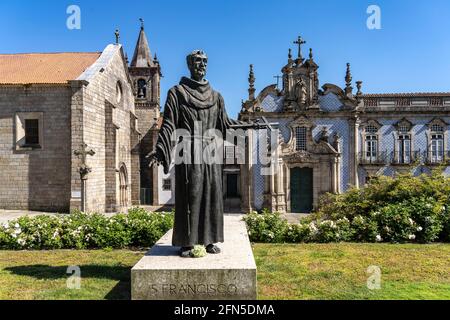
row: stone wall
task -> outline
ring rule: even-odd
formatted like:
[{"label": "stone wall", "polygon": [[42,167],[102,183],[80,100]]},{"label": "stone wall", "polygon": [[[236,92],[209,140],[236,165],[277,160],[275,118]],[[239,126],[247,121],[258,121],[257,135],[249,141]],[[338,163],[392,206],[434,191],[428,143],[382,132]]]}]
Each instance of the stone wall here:
[{"label": "stone wall", "polygon": [[[70,131],[71,123],[70,115],[71,95],[71,89],[67,86],[0,86],[0,208],[5,209],[51,211],[68,212],[70,204],[70,189],[71,135]],[[16,117],[16,112],[40,112],[43,116],[43,142],[42,149],[17,150],[15,135]]]},{"label": "stone wall", "polygon": [[[87,206],[86,211],[117,211],[124,210],[131,205],[131,173],[133,169],[131,163],[131,134],[130,113],[134,115],[134,99],[132,87],[129,79],[121,47],[116,45],[110,45],[104,51],[98,61],[85,72],[78,80],[89,82],[83,93],[82,135],[87,146],[94,150],[96,154],[88,157],[87,163],[92,169],[87,181]],[[119,170],[121,166],[125,166],[127,174],[126,205],[121,206],[120,199]],[[73,169],[78,166],[74,165]]]}]

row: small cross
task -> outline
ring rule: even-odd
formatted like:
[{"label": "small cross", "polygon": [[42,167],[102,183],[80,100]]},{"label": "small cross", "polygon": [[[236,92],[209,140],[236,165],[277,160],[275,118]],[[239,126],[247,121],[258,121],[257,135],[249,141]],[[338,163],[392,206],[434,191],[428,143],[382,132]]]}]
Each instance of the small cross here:
[{"label": "small cross", "polygon": [[87,155],[94,156],[95,154],[95,152],[91,149],[87,150],[87,144],[83,143],[81,145],[81,150],[75,150],[74,153],[77,156],[81,156],[82,165],[84,165],[85,167],[86,163]]},{"label": "small cross", "polygon": [[277,75],[273,77],[277,79],[277,88],[279,88],[279,80],[283,77],[281,76]]},{"label": "small cross", "polygon": [[116,28],[115,34],[116,40],[116,44],[119,44],[120,34],[119,30],[117,29]]},{"label": "small cross", "polygon": [[301,45],[304,44],[306,44],[306,41],[303,40],[301,36],[299,36],[297,40],[292,43],[299,45],[298,46],[298,58],[301,59],[302,59],[301,49]]},{"label": "small cross", "polygon": [[141,23],[141,28],[143,31],[144,27],[144,20],[145,19],[141,18],[139,20]]}]

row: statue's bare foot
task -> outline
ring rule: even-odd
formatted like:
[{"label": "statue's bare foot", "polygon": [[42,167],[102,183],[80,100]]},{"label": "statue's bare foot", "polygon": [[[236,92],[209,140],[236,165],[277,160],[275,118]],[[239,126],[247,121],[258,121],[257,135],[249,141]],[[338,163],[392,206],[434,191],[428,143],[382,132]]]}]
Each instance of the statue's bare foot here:
[{"label": "statue's bare foot", "polygon": [[219,254],[221,253],[221,249],[217,246],[213,244],[211,244],[206,247],[206,249],[207,253],[212,254]]},{"label": "statue's bare foot", "polygon": [[192,258],[193,256],[193,252],[192,254],[193,247],[182,247],[180,250],[180,256],[183,258]]}]

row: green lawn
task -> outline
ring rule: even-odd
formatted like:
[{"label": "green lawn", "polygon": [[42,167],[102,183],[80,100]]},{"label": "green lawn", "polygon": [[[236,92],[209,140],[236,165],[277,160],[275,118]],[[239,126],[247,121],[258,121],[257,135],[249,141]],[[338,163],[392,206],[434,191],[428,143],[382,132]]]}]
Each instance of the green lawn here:
[{"label": "green lawn", "polygon": [[[429,245],[353,244],[314,244],[280,245],[256,244],[253,246],[258,269],[258,290],[260,299],[450,299],[450,245],[437,244]],[[84,250],[78,251],[59,250],[31,252],[0,251],[0,299],[130,299],[130,269],[142,256],[144,252],[125,250],[104,251]],[[366,285],[368,275],[365,270],[372,265],[380,266],[381,272],[381,290],[369,290]],[[68,277],[67,266],[78,265],[81,269],[81,290],[68,289],[66,284]]]},{"label": "green lawn", "polygon": [[[386,244],[322,244],[278,245],[254,244],[254,251],[255,257],[258,267],[258,281],[259,299],[450,299],[450,244],[417,245],[413,244],[398,245]],[[381,290],[368,290],[367,285],[367,280],[370,275],[366,273],[369,266],[378,266],[381,270]]]}]

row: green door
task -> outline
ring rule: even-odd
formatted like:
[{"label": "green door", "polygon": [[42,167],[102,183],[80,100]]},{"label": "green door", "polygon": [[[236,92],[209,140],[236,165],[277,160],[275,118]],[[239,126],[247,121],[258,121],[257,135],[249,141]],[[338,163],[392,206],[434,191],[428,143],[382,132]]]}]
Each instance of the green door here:
[{"label": "green door", "polygon": [[298,213],[310,213],[313,208],[313,168],[291,168],[290,186],[291,198],[291,212]]}]

